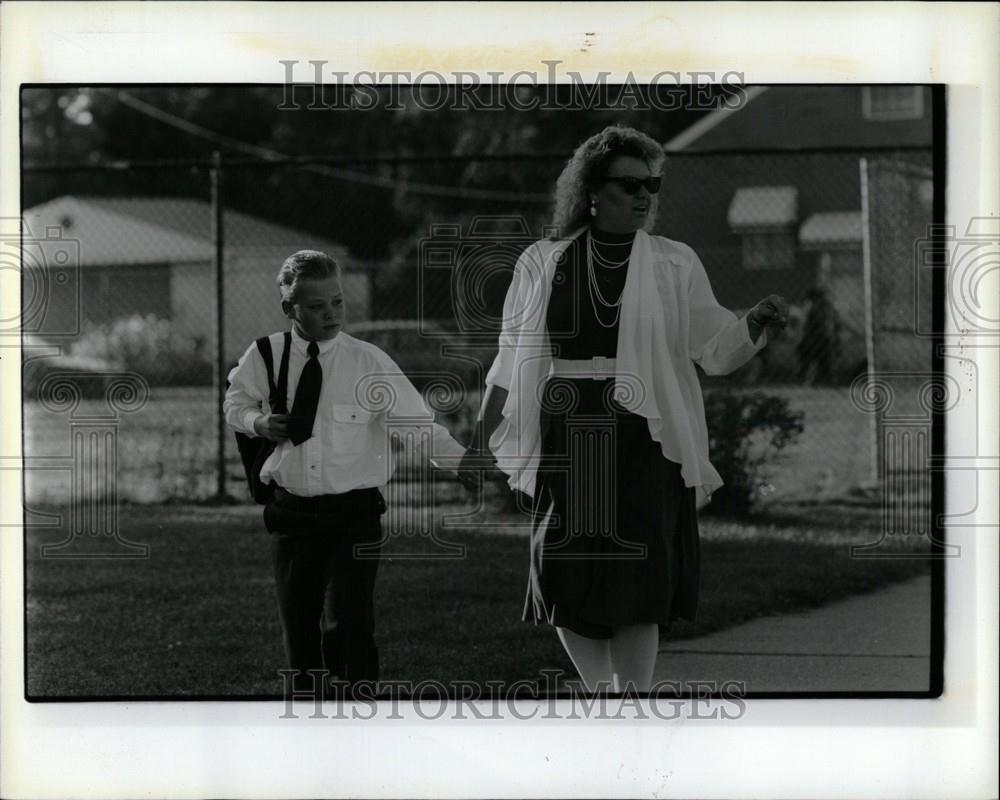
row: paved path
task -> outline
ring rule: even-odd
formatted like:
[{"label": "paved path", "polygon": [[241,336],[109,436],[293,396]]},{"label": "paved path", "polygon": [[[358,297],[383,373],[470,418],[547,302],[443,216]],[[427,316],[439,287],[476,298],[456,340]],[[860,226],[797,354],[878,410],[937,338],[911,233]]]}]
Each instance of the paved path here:
[{"label": "paved path", "polygon": [[926,691],[929,681],[931,584],[929,576],[922,576],[867,594],[852,597],[828,606],[800,613],[760,618],[728,630],[697,638],[661,644],[654,680],[744,681],[746,692]]}]

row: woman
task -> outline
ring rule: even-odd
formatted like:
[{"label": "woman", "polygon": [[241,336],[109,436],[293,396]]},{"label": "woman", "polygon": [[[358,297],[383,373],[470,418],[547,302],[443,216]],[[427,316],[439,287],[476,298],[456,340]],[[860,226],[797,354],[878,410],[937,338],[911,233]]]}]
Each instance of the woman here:
[{"label": "woman", "polygon": [[654,223],[663,152],[654,140],[630,128],[610,127],[581,144],[557,180],[555,223],[563,238],[534,243],[519,259],[505,303],[498,353],[488,375],[476,434],[461,467],[467,475],[493,458],[510,477],[510,486],[532,497],[531,567],[524,618],[551,623],[588,689],[649,691],[658,647],[658,626],[694,616],[698,587],[698,540],[696,504],[723,483],[709,462],[704,410],[694,362],[710,374],[726,374],[743,364],[766,343],[765,326],[785,326],[788,304],[775,294],[758,304],[742,320],[717,304],[700,261],[688,246],[645,233]]}]

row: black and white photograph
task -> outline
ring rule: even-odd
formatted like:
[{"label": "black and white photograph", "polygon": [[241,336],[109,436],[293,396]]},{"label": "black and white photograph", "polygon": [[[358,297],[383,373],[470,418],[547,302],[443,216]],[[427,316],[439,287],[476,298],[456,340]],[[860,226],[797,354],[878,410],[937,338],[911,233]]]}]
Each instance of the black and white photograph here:
[{"label": "black and white photograph", "polygon": [[[289,87],[26,87],[22,90],[24,231],[40,254],[22,313],[50,285],[22,349],[25,462],[71,453],[71,462],[25,472],[26,514],[69,508],[59,524],[26,526],[26,693],[29,698],[281,696],[297,669],[304,687],[319,669],[342,681],[537,684],[538,691],[649,691],[654,681],[728,680],[743,693],[939,693],[942,652],[933,653],[932,574],[944,551],[931,528],[933,413],[953,392],[933,362],[933,271],[914,272],[914,241],[934,223],[934,112],[943,113],[943,92],[924,86],[674,86],[631,111],[618,85],[462,90],[367,91],[379,108],[354,112],[361,90]],[[462,110],[460,106],[511,101],[532,109]],[[302,385],[315,371],[312,405]]]},{"label": "black and white photograph", "polygon": [[[972,102],[948,77],[918,70],[814,78],[814,64],[784,74],[714,57],[690,70],[685,59],[615,59],[583,6],[572,44],[519,56],[520,70],[438,50],[442,5],[422,20],[429,35],[404,69],[389,55],[365,65],[343,49],[361,40],[361,26],[332,35],[327,49],[259,41],[255,63],[241,80],[228,67],[251,33],[216,16],[224,7],[283,18],[274,4],[204,4],[196,37],[205,68],[70,71],[24,66],[4,85],[4,700],[21,724],[120,735],[148,716],[159,733],[123,749],[180,747],[182,774],[164,766],[118,780],[85,766],[86,790],[37,779],[39,766],[9,777],[12,796],[892,796],[934,767],[920,762],[918,731],[961,727],[981,748],[980,773],[943,777],[907,795],[988,797],[997,751],[984,734],[980,703],[995,694],[996,639],[976,641],[985,623],[996,631],[996,186],[957,192],[970,163],[994,170],[967,110],[996,110],[996,75]],[[687,752],[772,734],[792,755],[798,725],[810,740],[816,770],[743,765],[726,777],[682,767]],[[271,745],[309,753],[323,741],[351,741],[329,764],[307,764],[284,789],[262,775]],[[847,726],[894,728],[908,767],[888,767]],[[823,781],[824,730],[860,771],[839,786]],[[215,724],[218,775],[184,748]],[[432,729],[406,762],[390,767],[364,749],[406,750],[415,730]],[[108,9],[103,25],[148,25],[136,3]],[[410,4],[383,5],[395,37],[419,16]],[[602,753],[576,775],[552,775],[545,766]],[[633,10],[637,45],[664,21]],[[431,774],[417,753],[430,742],[449,778]],[[497,764],[478,766],[471,747],[498,744]],[[992,689],[976,682],[976,659],[994,659]],[[164,51],[195,46],[164,28]],[[641,733],[625,761],[606,751]],[[486,4],[481,30],[507,6]],[[213,30],[224,69],[210,69]]]}]

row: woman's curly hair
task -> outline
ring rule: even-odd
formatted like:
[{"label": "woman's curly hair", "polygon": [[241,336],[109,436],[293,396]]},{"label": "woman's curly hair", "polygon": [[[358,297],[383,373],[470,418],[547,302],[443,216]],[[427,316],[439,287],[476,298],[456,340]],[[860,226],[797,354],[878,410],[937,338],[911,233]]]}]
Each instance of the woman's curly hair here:
[{"label": "woman's curly hair", "polygon": [[[644,160],[653,175],[659,174],[664,158],[662,146],[649,136],[629,127],[618,125],[608,127],[584,141],[576,150],[565,166],[556,183],[553,225],[563,237],[589,222],[589,191],[598,186],[598,178],[604,175],[609,163],[618,156],[629,156]],[[645,228],[649,230],[655,221],[657,206],[657,197],[653,194]]]}]

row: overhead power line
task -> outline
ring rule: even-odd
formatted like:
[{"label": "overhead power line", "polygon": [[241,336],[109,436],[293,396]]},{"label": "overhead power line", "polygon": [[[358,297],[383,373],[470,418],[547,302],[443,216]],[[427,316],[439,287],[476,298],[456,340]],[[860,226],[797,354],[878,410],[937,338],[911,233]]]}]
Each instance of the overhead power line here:
[{"label": "overhead power line", "polygon": [[[549,204],[552,196],[545,194],[446,186],[405,180],[370,174],[353,170],[311,163],[301,167],[307,171],[349,182],[389,189],[401,188],[408,192],[422,195],[471,199],[516,201],[537,204]],[[291,157],[277,151],[242,141],[208,129],[137,98],[125,91],[118,90],[117,95],[120,102],[132,109],[160,122],[217,145],[230,148],[264,161],[288,161]]]}]

